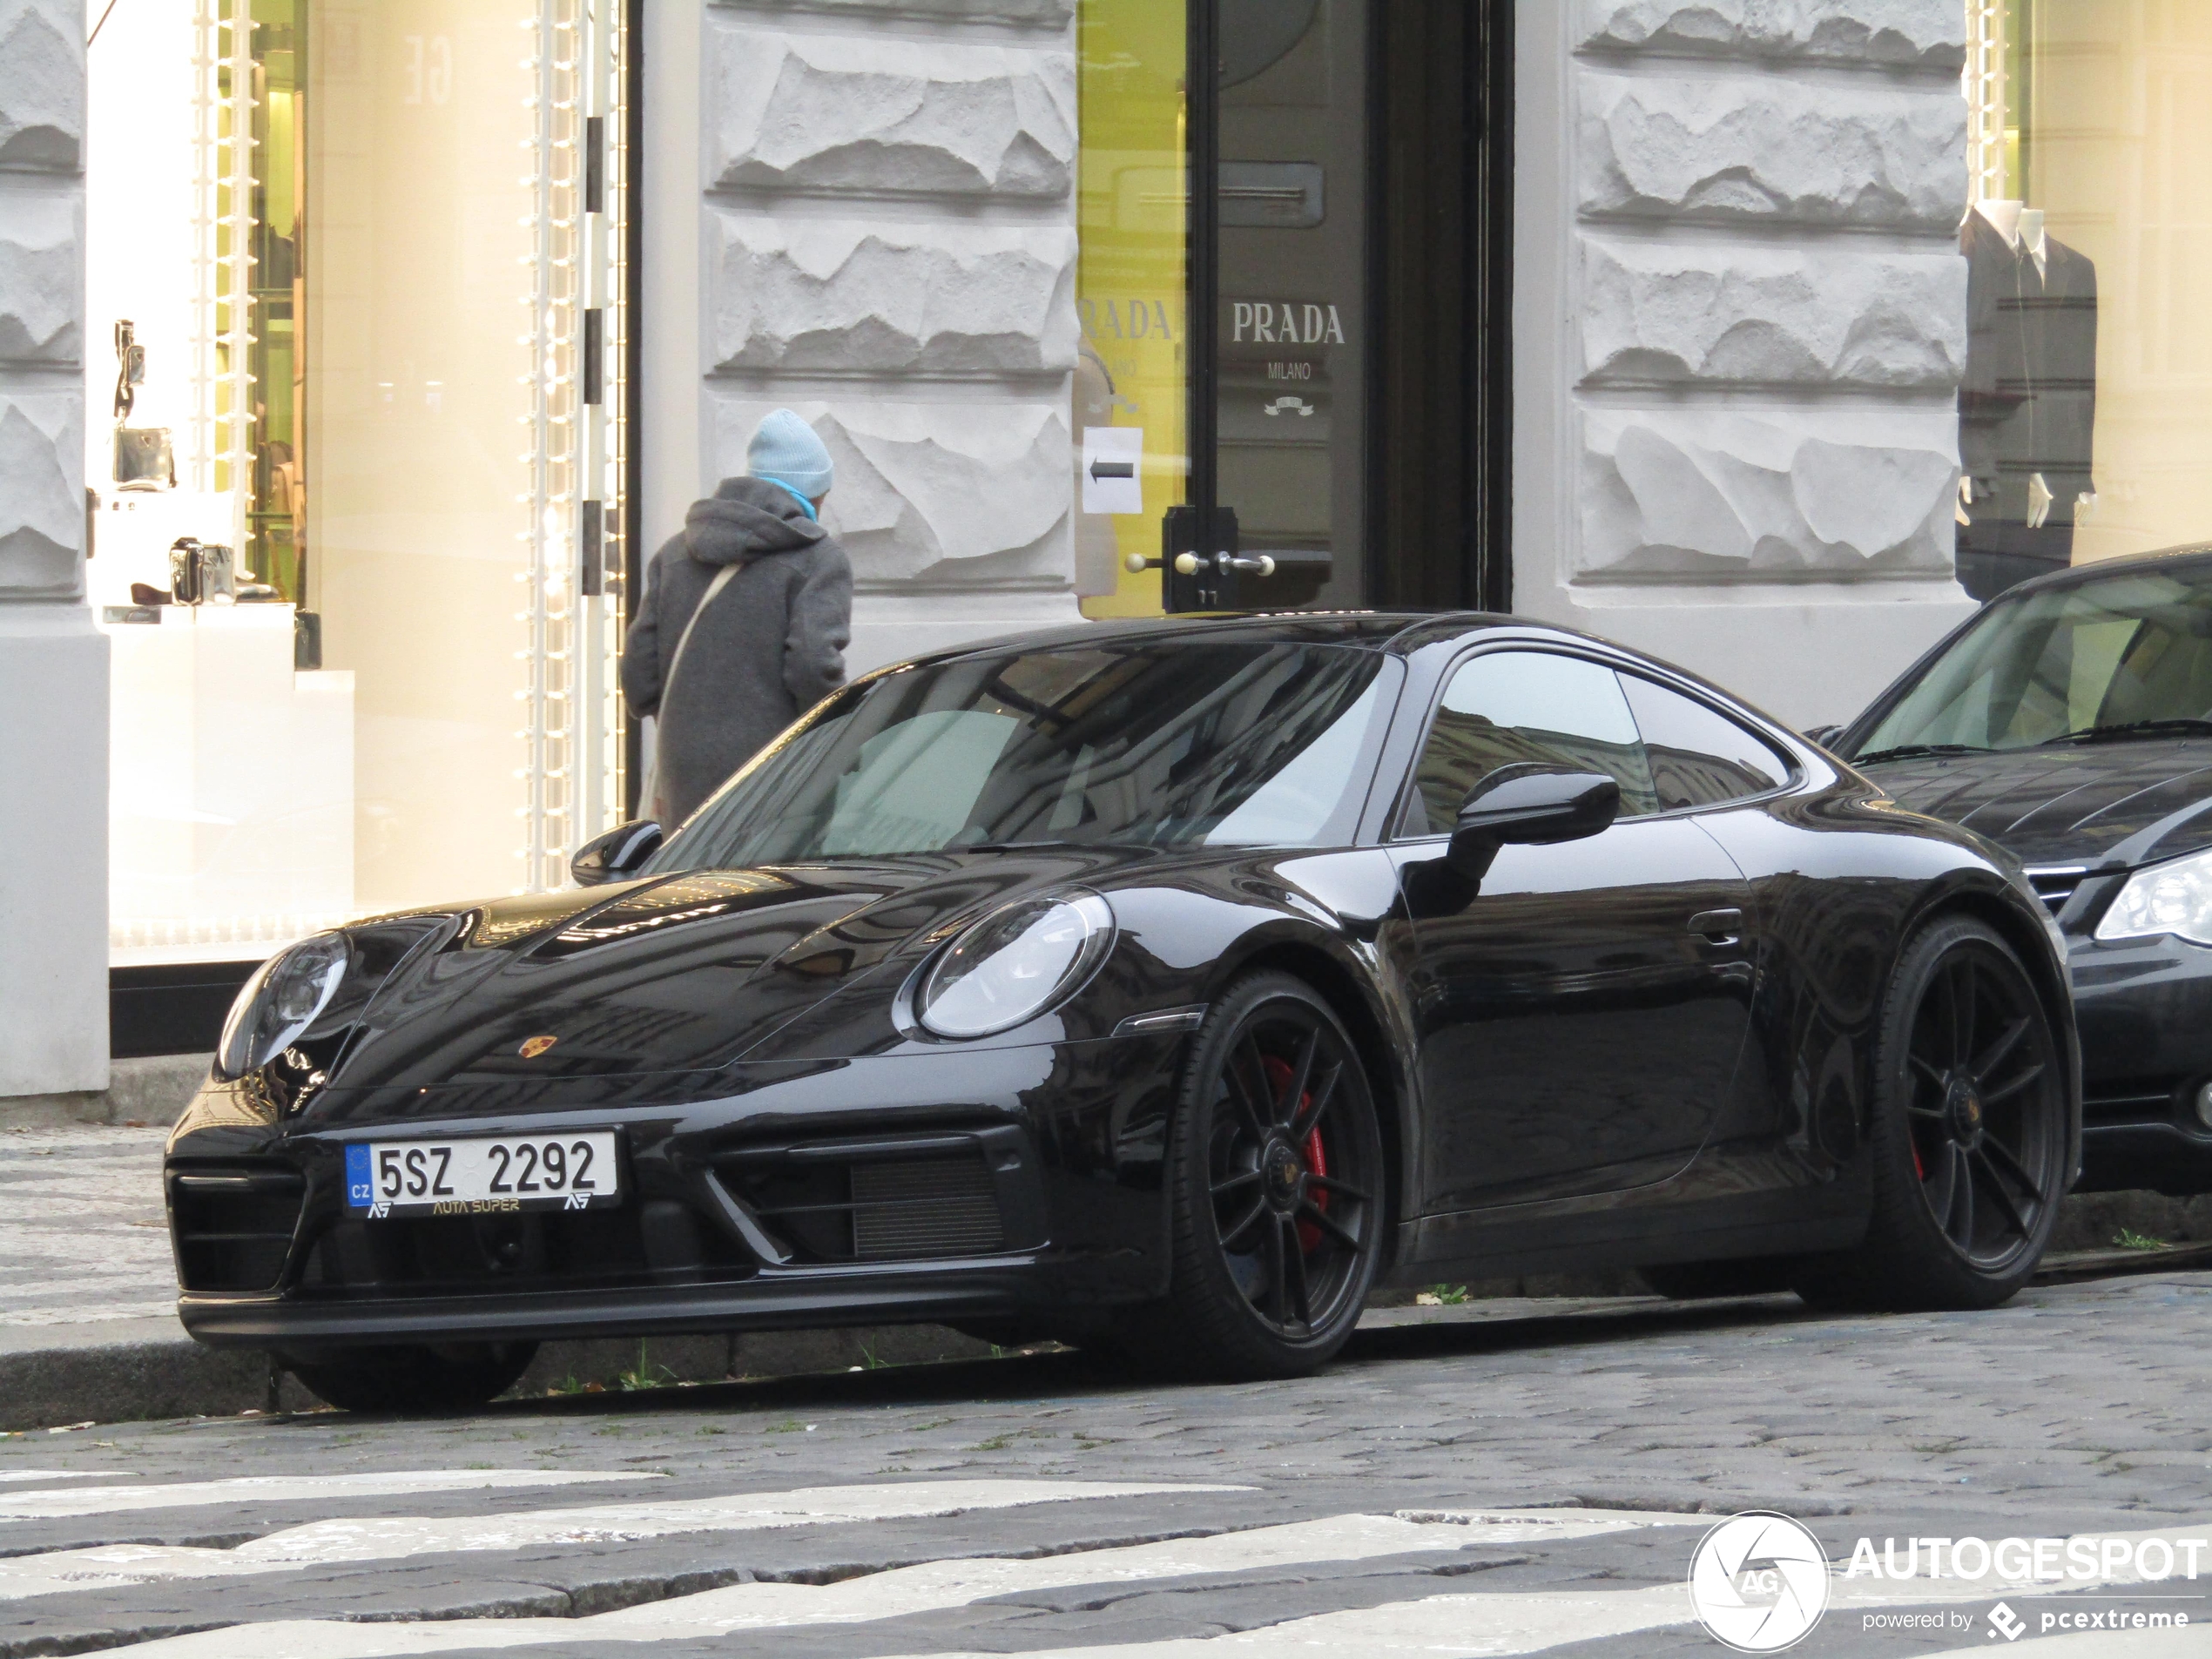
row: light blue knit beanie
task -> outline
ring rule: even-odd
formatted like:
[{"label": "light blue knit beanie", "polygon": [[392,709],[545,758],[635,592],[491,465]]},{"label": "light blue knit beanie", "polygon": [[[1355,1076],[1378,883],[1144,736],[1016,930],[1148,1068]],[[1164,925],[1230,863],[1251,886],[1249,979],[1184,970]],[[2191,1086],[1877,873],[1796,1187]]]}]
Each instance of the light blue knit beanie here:
[{"label": "light blue knit beanie", "polygon": [[833,483],[834,464],[825,445],[805,420],[789,408],[779,408],[764,417],[752,439],[747,452],[748,469],[752,476],[776,482],[810,499],[826,495]]}]

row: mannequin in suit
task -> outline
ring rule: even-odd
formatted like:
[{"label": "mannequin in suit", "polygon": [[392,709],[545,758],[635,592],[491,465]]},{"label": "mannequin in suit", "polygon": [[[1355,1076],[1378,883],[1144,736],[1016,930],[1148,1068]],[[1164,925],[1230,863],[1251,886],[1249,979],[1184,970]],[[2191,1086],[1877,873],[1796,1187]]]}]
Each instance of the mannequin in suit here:
[{"label": "mannequin in suit", "polygon": [[1961,581],[1974,597],[1986,599],[2029,577],[2070,563],[2075,510],[2095,492],[2092,475],[2097,307],[2094,262],[2046,233],[2042,212],[2018,202],[1985,201],[1968,212],[1959,242],[1968,263],[1968,354],[1959,397],[1962,472],[1958,565]]}]

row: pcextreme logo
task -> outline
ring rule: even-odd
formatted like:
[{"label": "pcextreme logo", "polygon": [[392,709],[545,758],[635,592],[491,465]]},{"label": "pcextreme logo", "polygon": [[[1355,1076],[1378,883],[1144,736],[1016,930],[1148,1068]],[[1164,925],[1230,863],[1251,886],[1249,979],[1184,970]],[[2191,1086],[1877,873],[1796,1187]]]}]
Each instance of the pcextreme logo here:
[{"label": "pcextreme logo", "polygon": [[1830,1582],[1825,1551],[1810,1530],[1789,1517],[1769,1512],[1749,1512],[1730,1517],[1706,1533],[1693,1555],[1688,1586],[1692,1607],[1707,1632],[1726,1646],[1741,1652],[1762,1654],[1782,1651],[1801,1640],[1815,1628],[1828,1606]]}]

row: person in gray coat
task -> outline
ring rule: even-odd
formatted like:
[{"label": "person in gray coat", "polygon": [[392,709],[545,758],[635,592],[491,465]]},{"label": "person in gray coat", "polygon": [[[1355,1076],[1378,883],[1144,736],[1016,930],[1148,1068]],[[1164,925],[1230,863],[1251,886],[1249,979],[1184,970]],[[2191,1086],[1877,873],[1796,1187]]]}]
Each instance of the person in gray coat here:
[{"label": "person in gray coat", "polygon": [[640,813],[674,828],[804,711],[844,683],[843,652],[850,639],[852,574],[846,551],[819,522],[819,505],[834,481],[832,457],[803,418],[780,408],[764,418],[748,449],[749,476],[724,480],[714,495],[690,508],[684,529],[653,556],[642,601],[628,633],[620,677],[633,715],[658,717],[653,780]]}]

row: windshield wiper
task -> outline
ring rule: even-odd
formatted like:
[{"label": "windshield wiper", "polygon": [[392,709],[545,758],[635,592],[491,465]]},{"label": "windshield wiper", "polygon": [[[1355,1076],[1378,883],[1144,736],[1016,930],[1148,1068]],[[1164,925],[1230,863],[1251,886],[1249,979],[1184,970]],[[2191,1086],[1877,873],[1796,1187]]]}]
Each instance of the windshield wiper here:
[{"label": "windshield wiper", "polygon": [[2134,737],[2179,736],[2212,736],[2212,720],[2190,718],[2164,718],[2142,719],[2094,726],[2059,735],[2043,741],[2039,746],[2062,744],[2079,744]]},{"label": "windshield wiper", "polygon": [[1932,744],[1918,743],[1866,752],[1849,758],[1851,764],[1858,765],[1881,760],[1974,753],[1994,752],[1987,747],[1952,743]]}]

